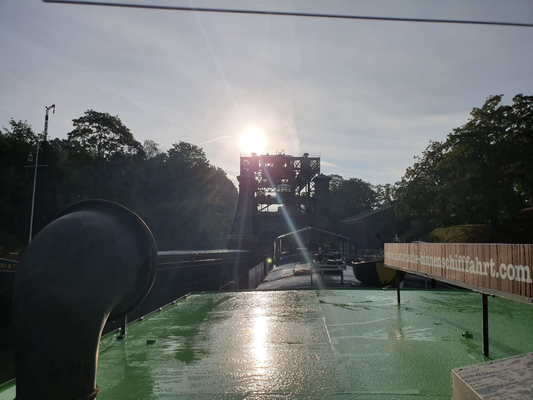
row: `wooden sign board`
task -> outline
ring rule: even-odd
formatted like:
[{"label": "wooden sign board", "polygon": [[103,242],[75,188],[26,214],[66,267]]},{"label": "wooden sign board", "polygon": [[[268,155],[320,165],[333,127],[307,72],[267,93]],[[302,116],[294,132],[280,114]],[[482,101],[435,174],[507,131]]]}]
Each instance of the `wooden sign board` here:
[{"label": "wooden sign board", "polygon": [[533,304],[533,276],[531,270],[533,266],[533,245],[521,244],[436,244],[417,243],[409,244],[387,243],[385,247],[385,264],[389,267],[433,278],[487,294],[491,294]]}]

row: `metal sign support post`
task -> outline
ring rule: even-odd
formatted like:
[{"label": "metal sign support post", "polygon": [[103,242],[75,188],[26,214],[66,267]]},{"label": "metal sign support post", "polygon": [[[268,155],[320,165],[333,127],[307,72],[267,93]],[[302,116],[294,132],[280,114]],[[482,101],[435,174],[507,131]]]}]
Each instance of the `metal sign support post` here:
[{"label": "metal sign support post", "polygon": [[488,295],[486,294],[482,294],[482,316],[483,322],[482,320],[483,328],[482,326],[483,334],[483,355],[486,357],[490,356],[489,355],[489,341],[488,318]]},{"label": "metal sign support post", "polygon": [[127,317],[127,315],[124,316],[124,317],[120,319],[120,325],[119,332],[119,336],[117,336],[117,340],[123,340],[126,336]]},{"label": "metal sign support post", "polygon": [[397,295],[397,300],[398,306],[401,302],[400,301],[400,280],[398,272],[396,273],[396,277]]}]

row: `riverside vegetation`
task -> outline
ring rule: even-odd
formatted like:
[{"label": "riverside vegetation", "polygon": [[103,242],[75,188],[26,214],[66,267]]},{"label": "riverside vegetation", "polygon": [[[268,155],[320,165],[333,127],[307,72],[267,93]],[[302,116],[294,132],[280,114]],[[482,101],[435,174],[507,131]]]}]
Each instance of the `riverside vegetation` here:
[{"label": "riverside vegetation", "polygon": [[[34,231],[38,232],[65,206],[84,199],[101,198],[119,202],[139,214],[151,228],[161,249],[203,249],[224,247],[233,220],[238,198],[237,189],[223,170],[210,164],[200,147],[181,141],[164,151],[153,141],[138,142],[119,117],[88,109],[82,117],[73,120],[73,129],[65,139],[50,139],[44,146],[38,162],[49,166],[39,169]],[[338,175],[331,175],[330,190],[331,204],[330,217],[333,225],[343,219],[397,199],[395,211],[399,220],[420,219],[431,229],[440,227],[433,236],[438,239],[445,236],[441,229],[453,225],[485,226],[483,241],[502,237],[493,232],[509,232],[508,221],[517,221],[521,210],[533,205],[533,97],[517,94],[510,105],[504,104],[502,95],[489,96],[482,107],[473,109],[467,122],[450,133],[444,141],[432,141],[400,180],[394,184],[374,185],[357,178],[345,179]],[[21,250],[27,242],[34,168],[27,168],[29,154],[35,152],[37,135],[26,122],[12,120],[0,132],[0,248],[11,251]]]}]

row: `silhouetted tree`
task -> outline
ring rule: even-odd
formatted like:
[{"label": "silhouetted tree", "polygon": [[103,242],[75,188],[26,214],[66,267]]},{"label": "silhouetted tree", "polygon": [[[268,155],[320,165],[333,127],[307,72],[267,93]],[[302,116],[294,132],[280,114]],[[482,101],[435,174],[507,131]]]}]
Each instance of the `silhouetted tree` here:
[{"label": "silhouetted tree", "polygon": [[513,98],[513,105],[502,105],[503,95],[489,96],[482,108],[474,108],[467,123],[455,129],[448,136],[445,142],[432,142],[413,166],[409,168],[399,184],[398,197],[402,204],[395,209],[400,217],[410,217],[414,216],[432,218],[441,225],[445,226],[452,221],[457,224],[472,223],[489,223],[496,228],[500,222],[516,218],[520,209],[532,205],[533,191],[533,180],[531,170],[533,163],[533,97],[519,94]]},{"label": "silhouetted tree", "polygon": [[[127,127],[122,124],[119,118],[89,110],[82,117],[74,120],[74,130],[68,134],[68,139],[53,139],[49,141],[46,174],[39,170],[38,182],[42,189],[38,194],[36,201],[40,209],[34,229],[51,221],[60,210],[71,203],[90,198],[100,198],[118,202],[138,213],[147,223],[161,249],[212,248],[224,247],[234,215],[238,198],[235,186],[226,176],[224,171],[210,164],[201,148],[185,142],[176,143],[168,152],[161,151],[158,144],[149,140],[142,147],[135,139]],[[0,199],[0,248],[18,250],[27,242],[29,223],[33,169],[23,167],[28,165],[28,155],[35,152],[36,135],[26,122],[10,120],[9,127],[0,130],[0,184],[2,188]]]},{"label": "silhouetted tree", "polygon": [[135,140],[131,132],[121,121],[118,116],[112,116],[107,113],[103,113],[92,110],[87,110],[84,116],[73,120],[74,130],[68,133],[68,138],[71,143],[79,145],[81,149],[88,152],[94,156],[97,166],[100,166],[103,162],[108,161],[113,157],[119,155],[130,155],[128,156],[143,154],[143,149],[141,144]]},{"label": "silhouetted tree", "polygon": [[377,195],[371,184],[360,179],[356,178],[344,179],[338,175],[330,175],[331,179],[330,184],[330,199],[331,205],[330,216],[332,223],[336,223],[344,219],[367,210],[374,208],[377,204]]}]

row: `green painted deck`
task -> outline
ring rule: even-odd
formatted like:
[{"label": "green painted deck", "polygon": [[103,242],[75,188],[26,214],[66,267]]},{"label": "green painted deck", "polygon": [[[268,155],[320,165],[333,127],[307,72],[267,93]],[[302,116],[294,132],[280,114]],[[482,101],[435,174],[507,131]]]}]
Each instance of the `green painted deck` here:
[{"label": "green painted deck", "polygon": [[[140,322],[130,324],[126,341],[116,341],[114,334],[102,339],[97,382],[101,389],[100,399],[162,399],[179,397],[199,399],[232,398],[266,399],[305,398],[392,399],[450,398],[450,369],[485,361],[481,347],[481,296],[475,293],[402,291],[402,305],[398,308],[395,291],[367,290],[342,290],[338,291],[287,291],[212,293],[191,295]],[[489,304],[491,358],[500,358],[533,351],[533,308],[492,297]],[[472,339],[461,337],[466,330],[474,335]],[[156,339],[155,344],[147,344],[147,339]]]},{"label": "green painted deck", "polygon": [[[129,326],[126,340],[116,341],[116,334],[106,336],[101,341],[97,383],[101,389],[98,400],[125,399],[231,399],[236,398],[259,399],[450,399],[450,369],[487,361],[481,354],[481,295],[469,292],[431,291],[402,291],[402,305],[396,305],[396,291],[370,290],[296,290],[279,291],[222,292],[190,295]],[[489,320],[491,360],[533,351],[533,307],[498,298],[489,298]],[[465,331],[472,333],[472,338],[462,338]],[[157,339],[154,344],[146,344],[149,339]]]}]

